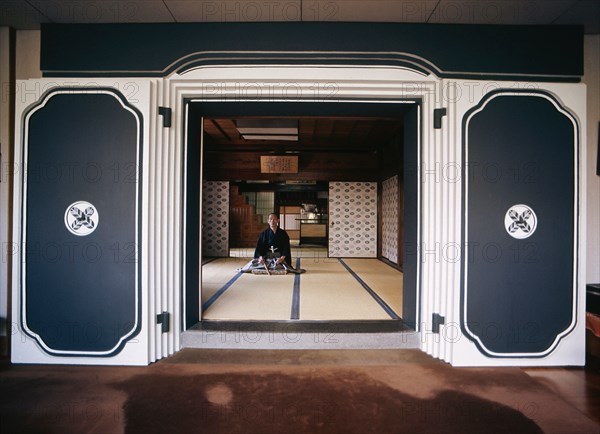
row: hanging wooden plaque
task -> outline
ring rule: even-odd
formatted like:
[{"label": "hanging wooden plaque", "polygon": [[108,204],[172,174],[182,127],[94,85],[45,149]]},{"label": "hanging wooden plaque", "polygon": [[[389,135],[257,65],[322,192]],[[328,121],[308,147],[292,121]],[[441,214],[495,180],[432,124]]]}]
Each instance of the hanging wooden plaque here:
[{"label": "hanging wooden plaque", "polygon": [[261,173],[298,173],[298,156],[260,156]]}]

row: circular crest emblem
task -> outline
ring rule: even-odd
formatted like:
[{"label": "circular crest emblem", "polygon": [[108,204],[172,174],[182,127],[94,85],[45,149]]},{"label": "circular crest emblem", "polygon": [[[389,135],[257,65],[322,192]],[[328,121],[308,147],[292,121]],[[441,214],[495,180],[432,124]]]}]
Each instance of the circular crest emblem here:
[{"label": "circular crest emblem", "polygon": [[98,226],[99,218],[98,211],[91,203],[84,201],[78,201],[68,206],[65,213],[64,220],[66,226],[69,231],[75,235],[80,236],[86,236],[95,231]]},{"label": "circular crest emblem", "polygon": [[513,238],[520,239],[524,239],[530,237],[535,231],[537,227],[537,217],[533,210],[526,205],[520,204],[516,205],[513,205],[506,213],[504,222],[506,230]]}]

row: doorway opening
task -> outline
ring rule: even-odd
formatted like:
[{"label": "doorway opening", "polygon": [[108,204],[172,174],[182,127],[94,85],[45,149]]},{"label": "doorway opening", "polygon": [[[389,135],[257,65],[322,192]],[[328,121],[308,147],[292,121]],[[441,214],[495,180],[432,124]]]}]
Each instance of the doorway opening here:
[{"label": "doorway opening", "polygon": [[[420,103],[416,100],[388,103],[371,102],[317,103],[231,103],[188,100],[187,105],[186,134],[186,326],[216,321],[308,323],[346,323],[350,329],[366,323],[378,330],[415,327],[418,309],[416,245],[417,237],[418,192],[417,173],[418,162]],[[236,271],[253,257],[258,234],[267,228],[266,217],[273,211],[280,216],[280,227],[290,235],[293,264],[307,272],[300,275],[270,276],[244,275]]]}]

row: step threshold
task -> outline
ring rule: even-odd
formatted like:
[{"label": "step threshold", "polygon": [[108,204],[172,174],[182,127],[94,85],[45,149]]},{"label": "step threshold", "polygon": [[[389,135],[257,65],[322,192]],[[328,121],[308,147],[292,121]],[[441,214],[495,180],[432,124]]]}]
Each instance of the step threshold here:
[{"label": "step threshold", "polygon": [[183,348],[255,349],[409,349],[420,348],[420,334],[409,328],[400,321],[235,321],[204,320],[181,334],[181,343]]}]

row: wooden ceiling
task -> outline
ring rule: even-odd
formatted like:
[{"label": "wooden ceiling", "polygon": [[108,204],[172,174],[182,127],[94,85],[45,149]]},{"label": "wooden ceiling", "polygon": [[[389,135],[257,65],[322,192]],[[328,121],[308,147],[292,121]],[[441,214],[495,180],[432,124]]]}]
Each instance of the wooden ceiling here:
[{"label": "wooden ceiling", "polygon": [[205,152],[249,152],[253,151],[268,152],[361,152],[376,153],[381,147],[386,145],[402,131],[402,119],[396,118],[349,117],[321,117],[277,118],[278,119],[293,119],[298,121],[298,141],[250,140],[244,139],[236,128],[236,119],[272,119],[274,118],[239,117],[235,118],[204,119],[204,146]]}]

